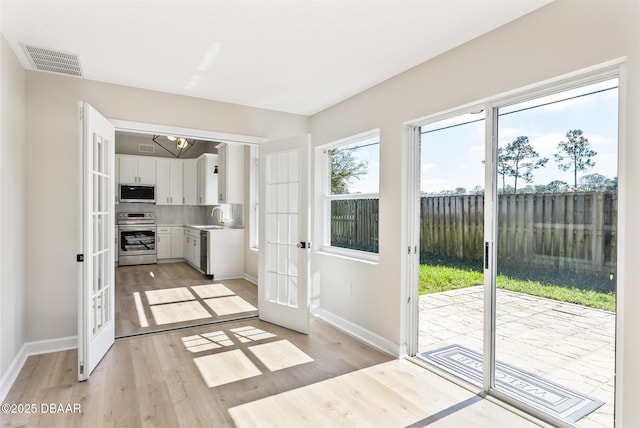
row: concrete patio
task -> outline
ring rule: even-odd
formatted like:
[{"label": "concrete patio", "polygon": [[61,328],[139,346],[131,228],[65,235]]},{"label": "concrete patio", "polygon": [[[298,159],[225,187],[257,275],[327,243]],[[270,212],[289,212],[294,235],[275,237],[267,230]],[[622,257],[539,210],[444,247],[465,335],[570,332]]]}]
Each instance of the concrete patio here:
[{"label": "concrete patio", "polygon": [[[578,426],[588,428],[613,427],[615,339],[615,313],[509,291],[497,290],[496,359],[605,402],[603,406],[577,422]],[[484,294],[482,285],[420,296],[419,308],[419,353],[453,344],[458,344],[478,352],[482,352]]]}]

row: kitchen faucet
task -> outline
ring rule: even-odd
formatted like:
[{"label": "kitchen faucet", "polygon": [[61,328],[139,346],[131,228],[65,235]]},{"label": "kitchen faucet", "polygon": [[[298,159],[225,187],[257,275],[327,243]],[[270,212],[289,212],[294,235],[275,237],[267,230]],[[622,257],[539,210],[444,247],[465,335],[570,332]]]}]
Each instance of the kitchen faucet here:
[{"label": "kitchen faucet", "polygon": [[213,217],[215,212],[217,209],[220,210],[220,219],[219,224],[222,226],[224,226],[224,214],[223,210],[221,206],[214,206],[211,211],[211,217]]}]

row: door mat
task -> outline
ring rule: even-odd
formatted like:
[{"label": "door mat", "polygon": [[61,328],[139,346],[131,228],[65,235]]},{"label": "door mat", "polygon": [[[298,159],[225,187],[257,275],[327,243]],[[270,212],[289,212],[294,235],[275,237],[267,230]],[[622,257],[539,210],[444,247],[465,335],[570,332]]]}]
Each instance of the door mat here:
[{"label": "door mat", "polygon": [[[517,397],[527,404],[544,410],[557,417],[570,422],[575,422],[602,406],[604,402],[590,397],[542,378],[536,375],[504,363],[496,362],[495,376],[496,380],[496,387]],[[438,349],[421,353],[417,355],[422,359],[482,384],[483,359],[481,354],[459,345],[455,344]]]}]

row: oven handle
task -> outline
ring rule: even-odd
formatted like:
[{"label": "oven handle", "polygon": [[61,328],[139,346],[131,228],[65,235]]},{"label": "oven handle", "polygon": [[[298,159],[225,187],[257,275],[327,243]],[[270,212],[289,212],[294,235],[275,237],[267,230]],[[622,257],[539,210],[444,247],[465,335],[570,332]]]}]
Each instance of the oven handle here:
[{"label": "oven handle", "polygon": [[156,226],[154,225],[149,225],[145,226],[139,225],[140,226],[124,225],[119,225],[118,227],[119,231],[123,232],[130,231],[151,231],[156,232]]}]

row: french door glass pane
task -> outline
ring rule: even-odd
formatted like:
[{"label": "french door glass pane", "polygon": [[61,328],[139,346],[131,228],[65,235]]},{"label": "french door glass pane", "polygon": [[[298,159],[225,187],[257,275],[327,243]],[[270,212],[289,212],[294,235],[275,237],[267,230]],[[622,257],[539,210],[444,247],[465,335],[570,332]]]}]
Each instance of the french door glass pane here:
[{"label": "french door glass pane", "polygon": [[299,152],[295,150],[266,156],[267,168],[266,234],[267,242],[266,264],[267,268],[266,289],[266,297],[268,301],[291,307],[297,307],[297,284],[299,251],[296,246],[299,240],[298,216],[299,186]]},{"label": "french door glass pane", "polygon": [[616,263],[618,81],[613,79],[498,109],[497,191],[498,195],[496,243],[497,249],[497,275],[495,335],[495,389],[554,416],[582,426],[613,426]]},{"label": "french door glass pane", "polygon": [[[484,189],[485,117],[484,111],[473,114],[466,114],[421,127],[420,204],[421,208],[420,231],[419,337],[418,346],[418,356],[478,385],[482,384],[483,320],[484,285],[483,272],[484,216]],[[460,364],[448,364],[457,360]]]}]

